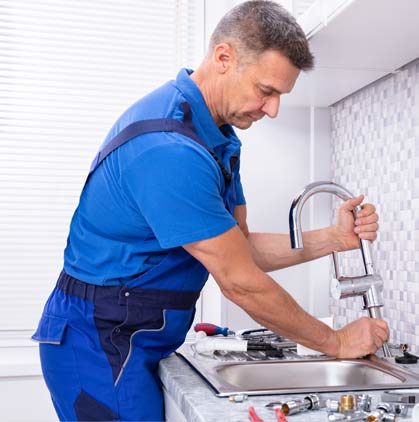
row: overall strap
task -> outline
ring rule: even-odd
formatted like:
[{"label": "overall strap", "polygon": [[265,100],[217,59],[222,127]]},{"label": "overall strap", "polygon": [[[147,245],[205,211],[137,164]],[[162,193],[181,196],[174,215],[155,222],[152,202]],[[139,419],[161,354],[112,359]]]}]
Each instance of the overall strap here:
[{"label": "overall strap", "polygon": [[183,135],[193,140],[205,148],[218,164],[227,185],[231,182],[232,177],[219,158],[212,149],[207,146],[196,134],[193,126],[189,104],[185,102],[181,104],[184,114],[184,121],[167,118],[143,120],[132,123],[125,128],[113,138],[98,152],[93,161],[87,178],[86,183],[89,178],[102,162],[109,155],[118,148],[135,137],[148,133],[157,132],[175,132]]}]

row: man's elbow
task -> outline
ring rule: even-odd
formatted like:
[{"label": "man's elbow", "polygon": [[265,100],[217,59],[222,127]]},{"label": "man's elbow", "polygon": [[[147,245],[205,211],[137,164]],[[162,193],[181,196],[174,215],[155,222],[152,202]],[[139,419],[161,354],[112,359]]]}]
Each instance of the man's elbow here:
[{"label": "man's elbow", "polygon": [[260,271],[255,271],[253,275],[246,274],[236,275],[235,277],[220,279],[216,280],[223,295],[229,300],[246,310],[248,302],[252,302],[255,295],[259,295],[264,293],[268,294],[268,290],[269,286],[266,285],[265,280],[261,280],[266,276]]}]

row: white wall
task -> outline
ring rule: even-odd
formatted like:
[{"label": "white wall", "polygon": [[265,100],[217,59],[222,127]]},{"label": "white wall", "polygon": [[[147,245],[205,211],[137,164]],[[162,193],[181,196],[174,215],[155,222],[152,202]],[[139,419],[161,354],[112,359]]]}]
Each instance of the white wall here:
[{"label": "white wall", "polygon": [[[314,108],[313,106],[310,110],[310,181],[327,181],[332,180],[331,169],[331,133],[330,108]],[[310,288],[307,292],[308,296],[308,311],[316,317],[325,317],[330,315],[330,270],[331,258],[328,256],[309,263]],[[332,196],[327,194],[319,194],[309,199],[308,204],[310,214],[309,218],[310,222],[310,229],[318,229],[330,225],[334,212],[332,210]]]},{"label": "white wall", "polygon": [[[272,120],[265,118],[246,131],[237,131],[243,143],[241,173],[248,209],[248,222],[250,230],[258,232],[288,233],[288,219],[289,209],[293,198],[309,182],[330,179],[330,160],[329,109],[294,108],[285,106],[280,111],[278,118]],[[317,316],[324,316],[328,315],[329,281],[329,261],[327,257],[315,262],[305,264],[271,273],[271,276],[295,298],[303,308]],[[203,295],[203,320],[228,326],[232,329],[248,328],[258,325],[235,305],[222,297],[214,280],[210,278]],[[329,225],[330,211],[330,197],[312,198],[303,211],[303,230],[322,227]]]},{"label": "white wall", "polygon": [[[390,341],[396,343],[408,343],[412,352],[418,354],[419,348],[419,153],[419,58],[399,69],[397,73],[388,75],[337,103],[332,108],[332,131],[333,147],[331,153],[333,158],[332,171],[336,181],[347,187],[352,193],[365,193],[367,201],[376,205],[380,217],[378,239],[372,245],[375,268],[382,278],[384,283],[382,312],[390,327]],[[338,324],[343,325],[362,315],[362,298],[356,297],[332,302],[332,307],[338,317]],[[343,275],[357,275],[363,273],[359,251],[342,255],[341,268]]]}]

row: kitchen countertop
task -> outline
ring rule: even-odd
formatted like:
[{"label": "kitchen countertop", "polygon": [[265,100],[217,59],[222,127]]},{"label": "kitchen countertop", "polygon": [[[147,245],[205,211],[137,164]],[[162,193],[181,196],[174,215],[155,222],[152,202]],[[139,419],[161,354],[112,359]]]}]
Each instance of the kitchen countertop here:
[{"label": "kitchen countertop", "polygon": [[[248,415],[249,405],[253,405],[259,417],[266,422],[275,422],[276,420],[274,412],[264,407],[267,403],[275,401],[282,401],[287,398],[303,397],[307,394],[291,395],[250,396],[247,401],[240,403],[232,403],[226,398],[220,398],[215,395],[212,389],[182,358],[174,354],[160,362],[159,374],[164,386],[185,416],[187,421],[200,422],[223,421],[236,422],[249,420]],[[292,415],[287,417],[289,422],[328,422],[327,413],[321,410]],[[365,391],[372,396],[372,410],[380,401],[381,391]],[[319,396],[338,400],[343,393],[324,393]],[[411,417],[397,419],[401,422],[412,422]],[[419,372],[419,365],[410,365],[409,368]],[[353,394],[363,393],[358,391]]]}]

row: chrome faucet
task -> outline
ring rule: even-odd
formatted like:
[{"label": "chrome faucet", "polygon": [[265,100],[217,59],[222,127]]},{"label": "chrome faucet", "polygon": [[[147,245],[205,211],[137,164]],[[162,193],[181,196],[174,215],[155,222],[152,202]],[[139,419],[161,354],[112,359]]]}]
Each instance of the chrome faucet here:
[{"label": "chrome faucet", "polygon": [[[369,240],[360,239],[360,247],[365,271],[364,275],[349,277],[342,276],[339,270],[338,255],[335,251],[332,254],[335,277],[331,285],[331,294],[336,299],[358,296],[363,296],[364,307],[368,312],[370,317],[381,319],[381,308],[383,305],[381,297],[383,282],[380,275],[375,273],[371,250],[371,244]],[[325,182],[321,181],[307,185],[302,192],[295,197],[292,203],[289,214],[289,222],[291,245],[292,249],[303,249],[303,243],[301,225],[301,212],[304,205],[308,198],[317,193],[321,192],[334,194],[345,201],[354,197],[347,189],[333,182]],[[392,356],[386,342],[382,347],[384,356],[388,358]],[[356,206],[353,212],[355,219],[357,214],[361,210],[361,206]]]}]

